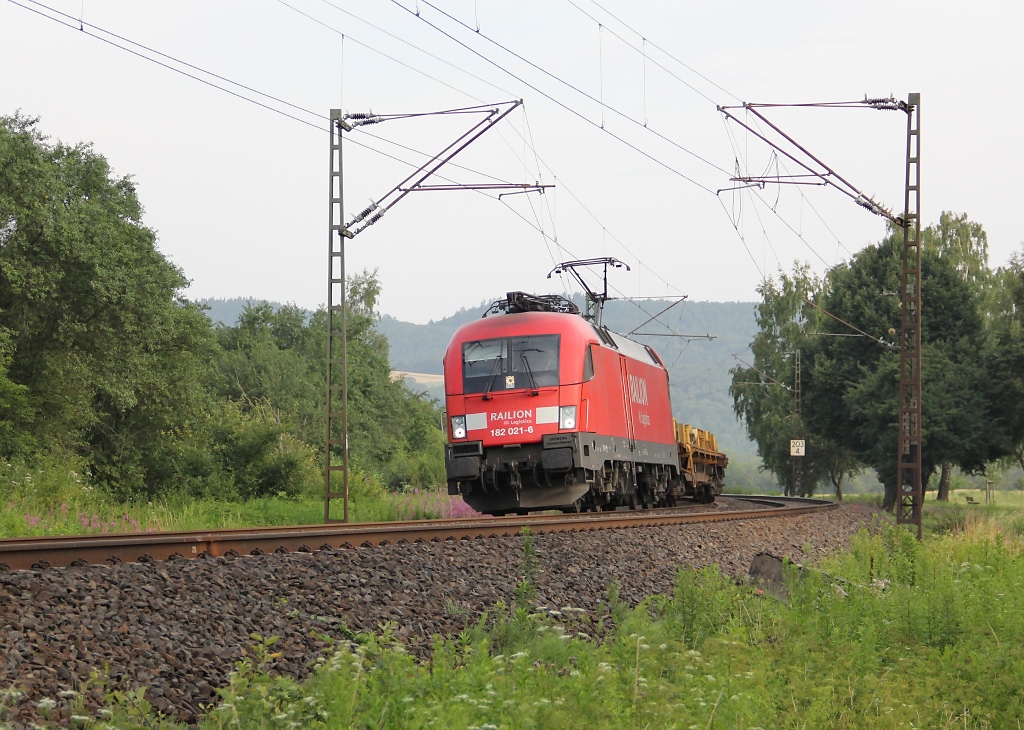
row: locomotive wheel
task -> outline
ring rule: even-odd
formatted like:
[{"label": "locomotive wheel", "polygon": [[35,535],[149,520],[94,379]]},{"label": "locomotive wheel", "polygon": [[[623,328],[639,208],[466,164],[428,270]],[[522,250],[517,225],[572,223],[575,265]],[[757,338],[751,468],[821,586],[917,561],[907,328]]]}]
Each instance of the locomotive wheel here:
[{"label": "locomotive wheel", "polygon": [[561,511],[567,514],[579,514],[582,510],[582,498],[577,500],[571,505],[567,507],[563,507]]}]

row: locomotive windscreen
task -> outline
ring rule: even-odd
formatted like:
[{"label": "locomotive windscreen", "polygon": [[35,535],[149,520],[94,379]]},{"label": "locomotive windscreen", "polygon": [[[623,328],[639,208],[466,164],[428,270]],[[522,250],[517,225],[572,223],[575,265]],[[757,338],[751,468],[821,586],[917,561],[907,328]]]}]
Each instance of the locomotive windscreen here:
[{"label": "locomotive windscreen", "polygon": [[464,394],[483,393],[498,390],[555,386],[559,384],[559,335],[535,335],[527,336],[500,338],[466,342],[462,346],[463,374],[463,390]]}]

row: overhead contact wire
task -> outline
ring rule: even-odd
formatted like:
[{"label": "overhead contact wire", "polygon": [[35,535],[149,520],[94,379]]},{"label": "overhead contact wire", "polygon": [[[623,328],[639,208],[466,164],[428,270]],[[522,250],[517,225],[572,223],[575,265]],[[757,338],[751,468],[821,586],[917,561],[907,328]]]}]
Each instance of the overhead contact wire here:
[{"label": "overhead contact wire", "polygon": [[[397,6],[418,18],[435,30],[488,63],[492,65],[542,96],[595,128],[601,129],[600,125],[519,76],[503,67],[438,26],[432,23],[421,15],[416,14],[397,0],[390,0]],[[653,162],[714,196],[716,192],[625,139],[607,129],[601,130],[626,146]]]},{"label": "overhead contact wire", "polygon": [[[740,98],[676,57],[656,44],[648,40],[649,44],[666,55],[666,56],[724,93],[736,100],[741,102]],[[595,0],[590,0],[594,5],[639,37],[645,37],[641,33],[633,28],[627,23],[609,11]],[[678,79],[685,84],[687,82]]]},{"label": "overhead contact wire", "polygon": [[[660,139],[720,172],[727,174],[727,171],[693,151],[660,133],[626,113],[611,106],[605,105],[603,101],[540,66],[488,36],[481,33],[477,34],[492,44],[543,74],[590,100],[638,126],[650,132]],[[428,0],[423,0],[425,5],[430,7],[453,22],[470,31],[474,30],[462,21],[434,5]],[[521,79],[481,54],[477,54],[483,58],[523,83],[528,83]],[[398,0],[390,0],[395,4],[409,12]],[[421,16],[417,16],[436,29],[441,30]],[[466,48],[476,53],[474,49],[462,44]],[[531,88],[541,93],[537,88],[527,84]],[[555,102],[567,109],[561,102]]]},{"label": "overhead contact wire", "polygon": [[[601,25],[610,33],[628,47],[644,56],[646,74],[646,61],[649,60],[668,74],[673,78],[709,102],[717,106],[717,102],[713,99],[676,74],[654,59],[648,59],[645,49],[638,49],[631,43],[606,25],[602,24],[600,20],[584,10],[572,0],[565,0],[590,20]],[[627,28],[641,38],[643,47],[649,43],[656,48],[659,48],[654,44],[649,42],[643,35],[626,25]],[[672,58],[692,72],[700,74],[676,59]],[[607,14],[624,25],[626,24],[610,13]],[[705,77],[700,76],[706,81],[715,85]],[[731,96],[728,92],[724,92]]]},{"label": "overhead contact wire", "polygon": [[[321,126],[246,96],[237,92],[147,55],[90,31],[49,15],[35,8],[27,6],[16,0],[8,0],[9,2],[38,15],[76,31],[82,32],[88,36],[172,71],[229,94],[237,98],[321,131]],[[284,104],[303,111],[326,121],[327,117],[286,102],[280,101]],[[224,78],[185,63],[164,54],[159,54],[216,78]],[[26,0],[65,17],[70,17],[77,22],[77,18],[73,17],[32,0]],[[277,101],[276,98],[255,90],[250,91]],[[250,90],[242,84],[225,79],[229,83]],[[108,32],[92,24],[83,24],[97,29],[104,33]],[[140,44],[134,44],[141,48],[146,48]],[[126,39],[126,43],[135,43]],[[108,33],[115,38],[116,34]]]},{"label": "overhead contact wire", "polygon": [[[446,60],[382,28],[327,0],[320,0],[326,5],[365,24],[381,33],[450,67],[465,74],[478,81],[500,92],[508,97],[515,97],[513,93],[502,88],[489,81]],[[414,14],[420,14],[417,9]]]},{"label": "overhead contact wire", "polygon": [[477,101],[483,102],[483,100],[471,94],[429,74],[365,43],[359,41],[341,31],[296,7],[282,0],[276,0],[282,5],[305,17],[311,21],[339,35],[345,40],[346,37],[349,41],[380,55],[412,71],[454,91]]}]

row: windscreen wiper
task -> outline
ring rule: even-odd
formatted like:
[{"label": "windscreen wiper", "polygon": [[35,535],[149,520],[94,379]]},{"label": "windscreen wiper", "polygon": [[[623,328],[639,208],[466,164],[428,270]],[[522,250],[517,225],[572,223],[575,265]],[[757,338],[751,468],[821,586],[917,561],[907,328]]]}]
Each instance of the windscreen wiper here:
[{"label": "windscreen wiper", "polygon": [[530,395],[533,396],[539,395],[538,387],[529,365],[526,352],[524,350],[521,354],[521,359],[531,384],[531,388]]},{"label": "windscreen wiper", "polygon": [[483,396],[484,401],[492,399],[491,392],[494,381],[495,378],[500,371],[503,360],[503,357],[499,354],[495,361],[488,384]]}]

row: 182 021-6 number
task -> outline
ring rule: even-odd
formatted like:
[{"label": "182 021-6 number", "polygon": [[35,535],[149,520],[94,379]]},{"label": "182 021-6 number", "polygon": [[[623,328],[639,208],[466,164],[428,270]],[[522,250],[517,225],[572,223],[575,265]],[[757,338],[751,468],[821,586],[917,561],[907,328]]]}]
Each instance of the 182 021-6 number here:
[{"label": "182 021-6 number", "polygon": [[532,426],[519,426],[515,427],[492,429],[489,434],[493,437],[514,436],[534,433],[534,427]]}]

